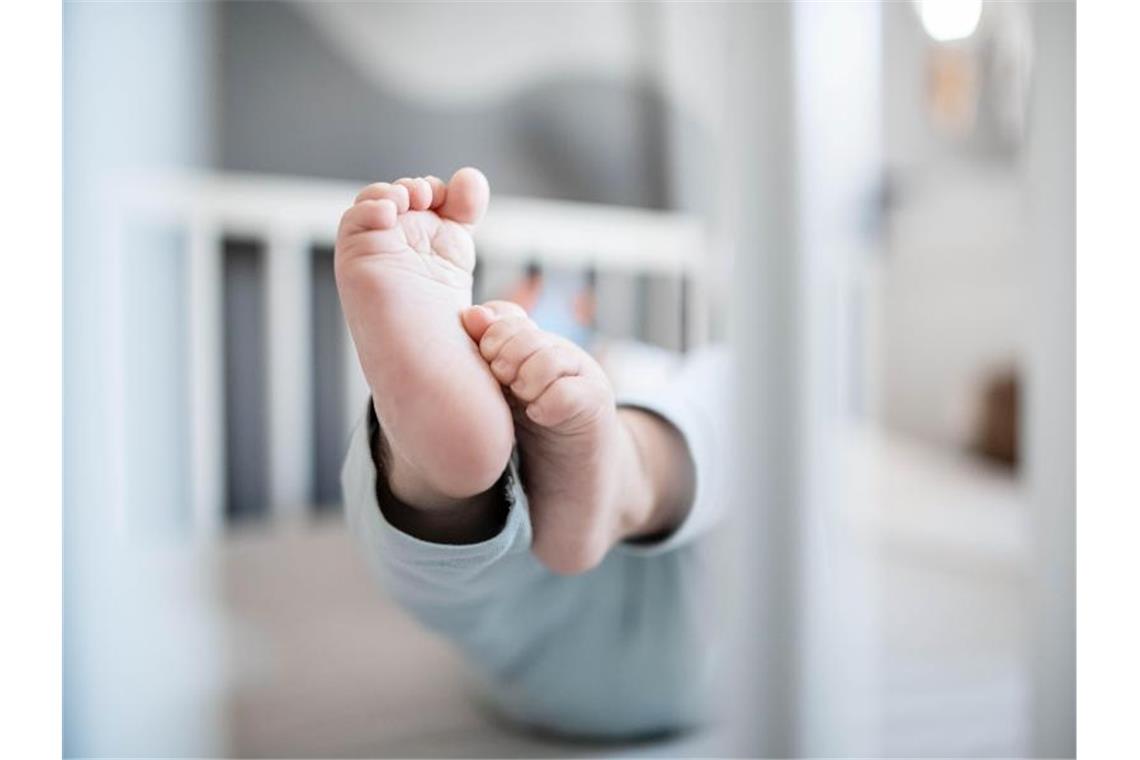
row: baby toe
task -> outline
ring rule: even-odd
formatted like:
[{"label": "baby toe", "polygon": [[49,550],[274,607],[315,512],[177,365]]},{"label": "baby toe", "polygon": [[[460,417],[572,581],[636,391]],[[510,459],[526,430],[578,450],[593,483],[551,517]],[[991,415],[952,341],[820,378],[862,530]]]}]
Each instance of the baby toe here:
[{"label": "baby toe", "polygon": [[596,418],[596,414],[602,407],[604,397],[599,386],[590,379],[579,375],[570,375],[557,378],[526,408],[526,414],[532,421],[541,426],[551,428],[562,428],[562,432],[573,432],[579,424],[586,425]]},{"label": "baby toe", "polygon": [[430,184],[422,178],[409,178],[406,177],[396,180],[396,185],[404,187],[407,191],[409,195],[409,208],[412,210],[425,210],[430,207],[432,199],[432,193]]},{"label": "baby toe", "polygon": [[385,200],[391,200],[395,205],[398,213],[406,213],[409,208],[409,193],[407,188],[400,185],[384,182],[377,182],[367,186],[359,192],[354,202]]},{"label": "baby toe", "polygon": [[477,169],[467,167],[457,171],[448,182],[446,200],[439,210],[441,216],[463,224],[476,224],[483,217],[489,202],[489,185],[485,176]]},{"label": "baby toe", "polygon": [[498,319],[488,327],[479,342],[479,351],[486,361],[493,362],[497,357],[505,344],[518,333],[533,324],[527,317],[511,316]]},{"label": "baby toe", "polygon": [[428,183],[431,189],[432,196],[429,208],[436,209],[443,205],[446,199],[447,186],[445,182],[436,176],[429,175],[424,178]]},{"label": "baby toe", "polygon": [[581,365],[580,358],[577,353],[568,347],[551,342],[534,351],[519,367],[516,376],[510,386],[512,392],[521,399],[528,401],[535,400],[558,379],[579,374]]}]

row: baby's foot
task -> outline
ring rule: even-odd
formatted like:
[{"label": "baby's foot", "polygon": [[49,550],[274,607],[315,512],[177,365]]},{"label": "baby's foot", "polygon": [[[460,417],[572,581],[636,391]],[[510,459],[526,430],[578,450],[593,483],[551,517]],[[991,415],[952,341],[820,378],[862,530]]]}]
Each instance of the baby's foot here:
[{"label": "baby's foot", "polygon": [[489,198],[488,182],[478,170],[461,168],[446,185],[434,176],[368,185],[342,218],[336,244],[336,275],[343,309],[366,377],[388,449],[390,484],[397,497],[412,505],[431,508],[487,491],[504,471],[514,440],[511,415],[499,385],[461,325],[459,313],[470,305],[475,252],[471,229],[485,213]]},{"label": "baby's foot", "polygon": [[645,523],[653,498],[641,480],[636,442],[619,417],[610,384],[596,361],[577,345],[538,328],[516,304],[498,301],[464,311],[463,322],[497,380],[506,388],[515,419],[523,485],[528,496],[534,532],[532,551],[548,568],[561,573],[582,572],[596,566],[613,544],[636,533]]}]

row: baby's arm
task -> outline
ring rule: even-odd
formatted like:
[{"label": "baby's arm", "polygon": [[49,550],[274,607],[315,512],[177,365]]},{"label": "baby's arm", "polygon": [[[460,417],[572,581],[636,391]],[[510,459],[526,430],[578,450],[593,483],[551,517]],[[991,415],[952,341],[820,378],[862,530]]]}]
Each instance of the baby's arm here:
[{"label": "baby's arm", "polygon": [[651,507],[626,538],[632,540],[647,540],[669,533],[681,523],[690,508],[693,497],[695,475],[687,447],[679,431],[671,424],[655,414],[633,407],[618,408],[618,419],[627,429],[638,450],[637,460],[624,465],[644,479],[652,496]]}]

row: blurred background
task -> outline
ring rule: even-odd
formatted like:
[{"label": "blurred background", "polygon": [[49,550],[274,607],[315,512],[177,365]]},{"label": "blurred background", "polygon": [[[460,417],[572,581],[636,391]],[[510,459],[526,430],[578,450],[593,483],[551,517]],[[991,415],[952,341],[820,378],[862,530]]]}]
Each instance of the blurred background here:
[{"label": "blurred background", "polygon": [[[65,753],[69,755],[306,755],[795,754],[903,756],[1059,755],[1073,752],[1073,5],[935,0],[923,2],[716,4],[80,3],[64,3]],[[368,396],[338,307],[331,249],[338,218],[363,183],[406,176],[449,175],[464,164],[481,167],[492,183],[492,209],[477,235],[476,300],[508,296],[597,355],[620,391],[664,382],[694,348],[729,342],[740,355],[740,521],[724,570],[741,602],[725,625],[744,659],[740,682],[726,685],[725,726],[664,745],[611,748],[561,745],[499,726],[470,703],[458,654],[405,616],[369,578],[340,521],[339,463]]]}]

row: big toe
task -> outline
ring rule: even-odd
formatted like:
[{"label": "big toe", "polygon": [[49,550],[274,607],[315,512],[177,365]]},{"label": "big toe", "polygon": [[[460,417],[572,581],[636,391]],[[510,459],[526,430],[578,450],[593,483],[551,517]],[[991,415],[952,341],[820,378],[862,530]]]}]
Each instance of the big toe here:
[{"label": "big toe", "polygon": [[480,221],[486,211],[489,201],[489,183],[481,171],[470,166],[457,170],[448,183],[445,202],[438,212],[443,217],[465,224],[474,224]]}]

